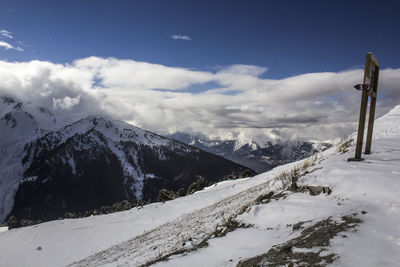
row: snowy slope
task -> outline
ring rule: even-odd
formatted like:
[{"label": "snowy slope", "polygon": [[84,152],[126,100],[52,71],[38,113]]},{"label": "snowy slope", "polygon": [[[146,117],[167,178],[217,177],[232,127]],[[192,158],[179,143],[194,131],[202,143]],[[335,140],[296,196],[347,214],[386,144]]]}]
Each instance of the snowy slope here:
[{"label": "snowy slope", "polygon": [[62,125],[66,120],[61,114],[58,121],[54,114],[44,107],[35,107],[28,103],[23,103],[9,96],[1,96],[0,99],[0,178],[0,222],[11,209],[13,203],[12,199],[15,191],[23,176],[23,170],[21,167],[21,161],[25,144]]},{"label": "snowy slope", "polygon": [[[400,259],[400,193],[400,105],[375,122],[373,154],[364,156],[366,160],[362,162],[347,162],[347,158],[354,156],[353,144],[345,153],[338,152],[338,147],[333,147],[311,160],[305,166],[304,161],[288,164],[251,178],[223,182],[189,196],[164,203],[157,203],[123,212],[79,219],[54,221],[30,227],[15,229],[0,233],[0,266],[65,266],[71,264],[75,266],[137,266],[170,256],[168,261],[157,262],[154,266],[235,266],[239,261],[269,252],[272,248],[300,238],[304,231],[323,221],[331,221],[334,226],[342,225],[348,217],[354,218],[354,222],[347,225],[346,229],[329,239],[328,246],[317,245],[305,248],[298,245],[286,247],[285,253],[296,256],[306,253],[314,253],[327,259],[334,254],[333,266],[398,266]],[[294,168],[300,171],[299,185],[319,185],[330,187],[333,193],[313,196],[305,192],[284,191],[282,173],[290,173]],[[230,218],[248,227],[238,228],[222,237],[215,237],[229,224]],[[266,203],[255,200],[260,196],[272,191],[277,198]]]},{"label": "snowy slope", "polygon": [[[142,194],[143,184],[147,174],[141,170],[137,155],[137,151],[131,151],[127,154],[124,150],[123,143],[132,142],[136,144],[150,147],[157,151],[161,160],[165,158],[162,149],[166,147],[171,150],[181,150],[187,153],[193,152],[197,150],[174,141],[143,130],[121,121],[111,121],[98,116],[89,116],[74,123],[61,128],[60,130],[50,132],[34,142],[28,143],[27,148],[28,151],[26,161],[31,162],[35,157],[39,157],[44,151],[51,151],[64,144],[71,142],[77,136],[90,136],[91,143],[86,143],[81,140],[77,141],[79,147],[77,149],[82,151],[89,150],[95,142],[97,147],[104,146],[115,154],[122,166],[126,184],[131,184],[131,191],[135,193],[136,199],[142,200]],[[72,168],[72,174],[76,175],[76,166],[78,163],[71,152],[66,154],[64,160]],[[132,162],[127,158],[131,157]],[[30,153],[32,149],[34,152]]]},{"label": "snowy slope", "polygon": [[70,114],[54,114],[47,109],[22,102],[10,97],[0,96],[0,222],[14,215],[17,226],[27,220],[31,224],[40,221],[47,221],[62,217],[67,213],[85,213],[97,211],[102,207],[109,206],[124,200],[154,202],[157,198],[159,190],[166,189],[175,192],[181,189],[185,192],[191,184],[202,178],[209,182],[220,181],[225,175],[240,174],[244,171],[253,174],[253,171],[230,161],[176,141],[141,129],[121,121],[106,119],[100,116],[87,116],[76,121],[66,116]]}]

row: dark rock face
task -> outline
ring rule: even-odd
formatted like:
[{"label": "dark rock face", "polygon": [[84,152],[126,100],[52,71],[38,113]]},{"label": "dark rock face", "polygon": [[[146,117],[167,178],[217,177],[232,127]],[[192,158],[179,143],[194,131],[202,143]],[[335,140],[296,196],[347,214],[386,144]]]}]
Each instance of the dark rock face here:
[{"label": "dark rock face", "polygon": [[[33,159],[29,167],[25,172],[25,177],[38,177],[32,181],[28,179],[20,184],[14,199],[14,207],[10,214],[14,215],[18,218],[28,218],[34,220],[49,220],[64,216],[64,212],[81,212],[98,208],[104,205],[111,205],[116,202],[126,199],[122,166],[117,157],[104,145],[93,140],[88,136],[77,135],[58,146],[45,149],[46,139],[38,140],[27,149],[30,156],[29,148],[35,147],[35,149],[44,148],[38,154],[34,154]],[[66,161],[69,156],[73,157],[75,171]],[[79,149],[84,142],[89,145],[83,150]],[[93,134],[101,136],[100,132]]]},{"label": "dark rock face", "polygon": [[254,171],[223,158],[198,149],[125,124],[118,124],[99,118],[87,118],[57,131],[53,131],[25,145],[25,155],[22,161],[25,169],[23,182],[20,183],[14,198],[14,205],[7,217],[19,220],[46,221],[62,217],[66,214],[84,213],[88,211],[99,210],[105,206],[111,206],[115,203],[125,200],[153,202],[157,200],[160,190],[165,189],[175,192],[187,190],[189,186],[199,179],[204,179],[207,183],[219,181],[226,175],[234,173],[237,177],[244,172],[255,175]]},{"label": "dark rock face", "polygon": [[141,153],[139,153],[139,159],[140,165],[145,172],[151,172],[158,178],[146,179],[143,191],[143,199],[152,202],[157,200],[158,193],[154,194],[164,188],[175,192],[182,188],[186,189],[193,183],[200,178],[202,178],[209,182],[219,182],[225,175],[233,173],[239,174],[247,170],[254,176],[255,172],[247,168],[218,156],[199,150],[189,153],[177,149],[164,151],[167,160],[158,160],[154,151],[147,147],[141,147]]}]

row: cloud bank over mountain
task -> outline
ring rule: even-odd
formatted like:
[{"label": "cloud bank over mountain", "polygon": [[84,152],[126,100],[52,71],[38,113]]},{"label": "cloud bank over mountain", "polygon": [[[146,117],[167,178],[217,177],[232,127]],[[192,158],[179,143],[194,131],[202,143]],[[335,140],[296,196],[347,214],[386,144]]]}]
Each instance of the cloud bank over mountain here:
[{"label": "cloud bank over mountain", "polygon": [[[359,111],[360,93],[352,89],[353,85],[362,82],[363,70],[359,69],[338,72],[310,73],[278,80],[263,78],[268,76],[266,67],[247,65],[233,65],[224,67],[216,71],[202,71],[142,62],[112,58],[88,57],[76,60],[69,64],[58,64],[44,61],[14,62],[0,61],[0,94],[13,95],[24,101],[47,107],[55,112],[63,112],[75,117],[91,114],[101,114],[126,121],[140,127],[161,133],[171,133],[177,131],[200,132],[212,137],[251,139],[258,140],[266,138],[299,139],[326,139],[347,135],[356,129]],[[383,69],[380,74],[377,115],[385,113],[400,100],[400,92],[397,87],[400,82],[400,69]]]}]

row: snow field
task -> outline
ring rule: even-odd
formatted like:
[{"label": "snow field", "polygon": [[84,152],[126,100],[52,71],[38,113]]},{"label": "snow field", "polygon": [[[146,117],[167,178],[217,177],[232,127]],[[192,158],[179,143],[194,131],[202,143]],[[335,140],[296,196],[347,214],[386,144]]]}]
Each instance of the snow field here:
[{"label": "snow field", "polygon": [[[336,152],[336,147],[323,152],[314,165],[309,167],[309,173],[299,179],[298,184],[328,186],[333,190],[330,195],[312,196],[306,193],[288,193],[287,197],[264,204],[250,205],[258,196],[272,191],[279,192],[283,185],[281,180],[273,179],[283,172],[289,173],[297,166],[302,166],[304,161],[281,166],[269,172],[250,178],[219,183],[194,194],[163,203],[158,203],[117,213],[78,219],[70,219],[50,222],[0,233],[0,266],[120,266],[138,266],[173,254],[168,261],[157,262],[154,266],[235,266],[238,261],[267,252],[270,248],[298,236],[300,231],[293,230],[293,224],[304,222],[306,227],[329,217],[339,222],[341,216],[355,213],[362,222],[355,230],[344,232],[332,239],[326,253],[336,253],[338,257],[333,266],[399,266],[400,258],[400,149],[400,105],[376,122],[371,155],[365,155],[364,162],[347,162],[347,158],[354,156],[354,146],[350,147],[348,152],[341,154]],[[221,237],[214,238],[213,233],[230,218],[238,215],[235,219],[244,224],[253,225],[249,228],[240,228]],[[206,239],[209,246],[197,246]],[[249,206],[242,214],[242,206]]]}]

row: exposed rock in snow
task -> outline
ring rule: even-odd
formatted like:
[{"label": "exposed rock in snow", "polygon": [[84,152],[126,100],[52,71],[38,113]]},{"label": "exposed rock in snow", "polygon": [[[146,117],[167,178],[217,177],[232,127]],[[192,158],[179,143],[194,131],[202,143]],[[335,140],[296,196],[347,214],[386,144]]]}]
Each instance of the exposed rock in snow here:
[{"label": "exposed rock in snow", "polygon": [[[122,212],[79,219],[59,220],[0,233],[0,266],[64,266],[70,264],[74,266],[139,266],[152,263],[156,266],[235,266],[239,263],[258,256],[271,255],[278,250],[283,252],[289,259],[283,263],[315,262],[324,265],[331,261],[333,266],[397,266],[400,260],[400,229],[398,225],[400,218],[400,133],[400,107],[396,107],[389,114],[378,119],[375,124],[372,154],[364,156],[366,160],[362,162],[346,162],[354,153],[354,144],[339,152],[336,146],[313,158],[277,167],[271,171],[249,178],[220,182],[194,194],[162,203],[156,203]],[[295,192],[286,190],[294,176],[299,186],[320,186],[330,188],[332,193],[314,196],[304,192]],[[266,264],[274,263],[266,256]],[[309,255],[313,261],[304,261]],[[38,246],[42,247],[41,251],[35,250]]]}]

